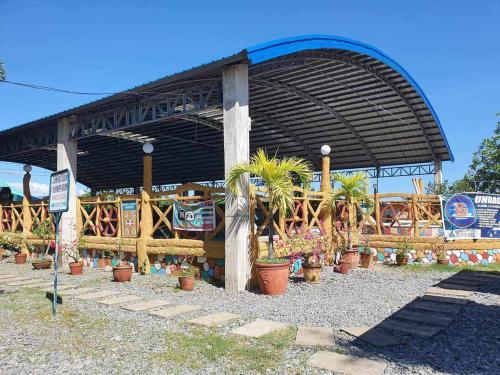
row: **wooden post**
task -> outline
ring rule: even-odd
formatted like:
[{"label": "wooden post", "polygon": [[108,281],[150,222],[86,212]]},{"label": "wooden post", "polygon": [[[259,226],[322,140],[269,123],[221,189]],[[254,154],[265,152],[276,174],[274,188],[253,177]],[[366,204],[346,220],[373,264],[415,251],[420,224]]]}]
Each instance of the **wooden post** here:
[{"label": "wooden post", "polygon": [[309,228],[308,215],[309,210],[308,207],[308,191],[304,189],[303,192],[303,199],[302,203],[303,207],[302,213],[303,215],[302,220],[303,218],[303,224],[302,229],[306,230]]},{"label": "wooden post", "polygon": [[149,194],[151,194],[152,190],[152,156],[148,154],[147,154],[143,156],[143,190],[147,192]]},{"label": "wooden post", "polygon": [[375,216],[377,233],[379,235],[383,234],[382,233],[380,211],[380,197],[378,193],[376,193],[374,194],[375,206]]},{"label": "wooden post", "polygon": [[[30,203],[26,196],[23,196],[22,205],[22,217],[23,233],[26,238],[31,234],[31,230],[32,228],[33,222],[30,209]],[[29,255],[29,251],[25,243],[22,247],[21,249],[21,253],[25,253]]]},{"label": "wooden post", "polygon": [[413,224],[414,237],[419,237],[419,224],[418,209],[417,204],[418,199],[416,194],[413,194],[411,200],[412,198],[412,204]]},{"label": "wooden post", "polygon": [[[326,235],[331,236],[332,234],[332,209],[327,204],[331,190],[330,163],[329,151],[328,154],[324,155],[322,159],[322,163],[321,180],[320,190],[324,193],[323,200],[322,204],[324,205],[322,210],[323,228]],[[323,153],[323,149],[324,145],[321,149]],[[330,148],[329,148],[324,151],[326,151]]]},{"label": "wooden post", "polygon": [[81,234],[82,234],[83,226],[81,208],[81,202],[79,198],[77,198],[77,202],[76,221],[76,226],[77,236]]},{"label": "wooden post", "polygon": [[138,260],[138,268],[145,274],[150,274],[150,264],[149,259],[147,253],[147,245],[148,241],[152,238],[152,230],[153,226],[152,217],[152,212],[150,198],[148,193],[144,189],[141,193],[141,202],[140,235],[137,241],[136,253]]}]

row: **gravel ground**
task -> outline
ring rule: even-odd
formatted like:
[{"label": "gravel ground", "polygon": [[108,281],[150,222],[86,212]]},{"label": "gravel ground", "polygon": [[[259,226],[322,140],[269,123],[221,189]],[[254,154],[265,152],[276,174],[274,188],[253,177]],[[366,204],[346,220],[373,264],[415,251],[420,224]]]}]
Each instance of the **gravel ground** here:
[{"label": "gravel ground", "polygon": [[[464,374],[493,374],[500,368],[500,329],[498,321],[500,306],[500,281],[483,287],[482,292],[474,294],[473,301],[465,308],[444,334],[440,334],[429,340],[411,338],[407,344],[381,350],[356,341],[339,331],[340,327],[374,325],[385,319],[424,292],[430,286],[453,274],[445,272],[413,272],[380,265],[376,270],[357,269],[348,275],[333,274],[331,267],[322,272],[322,283],[314,285],[292,280],[284,297],[270,297],[251,292],[226,294],[223,289],[199,281],[194,292],[182,292],[176,289],[177,279],[168,277],[134,275],[132,282],[124,284],[111,282],[111,272],[88,270],[82,278],[61,274],[60,281],[106,290],[115,290],[140,296],[145,299],[166,299],[175,304],[194,304],[202,307],[203,312],[227,311],[242,314],[245,318],[215,331],[217,335],[228,337],[231,329],[257,317],[299,325],[330,326],[336,330],[336,352],[358,355],[388,362],[387,374],[432,374],[441,373]],[[153,373],[248,373],[252,370],[237,367],[220,359],[204,363],[202,369],[193,369],[168,361],[154,361],[148,356],[165,351],[166,337],[193,330],[182,323],[183,319],[167,320],[152,317],[144,313],[133,313],[114,307],[68,299],[67,305],[75,308],[86,317],[81,325],[81,343],[72,349],[59,348],[51,352],[51,343],[58,341],[42,322],[35,320],[26,325],[9,324],[6,320],[11,312],[0,310],[3,317],[0,321],[0,368],[9,373],[126,373],[146,370]],[[288,345],[282,353],[284,361],[268,373],[323,373],[306,366],[304,361],[317,350]],[[4,262],[0,267],[0,274],[12,273],[50,279],[50,271],[32,271],[29,265],[20,266]],[[30,310],[31,298],[24,298],[25,309]],[[102,325],[99,330],[90,328],[91,324],[95,326]],[[62,327],[58,335],[71,328]],[[0,300],[11,297],[7,294],[2,294]],[[198,312],[189,315],[202,315]]]}]

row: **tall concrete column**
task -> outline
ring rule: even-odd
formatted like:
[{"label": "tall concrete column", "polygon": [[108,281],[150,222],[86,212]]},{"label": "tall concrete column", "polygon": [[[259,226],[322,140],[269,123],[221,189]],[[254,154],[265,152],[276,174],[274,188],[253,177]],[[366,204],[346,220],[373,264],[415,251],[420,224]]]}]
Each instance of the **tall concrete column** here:
[{"label": "tall concrete column", "polygon": [[[57,170],[68,169],[70,177],[69,198],[69,206],[68,211],[62,214],[60,225],[60,241],[66,243],[74,241],[77,237],[76,228],[77,202],[76,189],[77,165],[77,142],[71,139],[71,131],[72,127],[68,118],[63,118],[58,120],[57,143]],[[63,260],[63,267],[65,265],[64,258]]]},{"label": "tall concrete column", "polygon": [[442,161],[439,159],[435,159],[434,162],[434,166],[435,170],[434,175],[434,183],[437,184],[441,184],[443,183],[442,168]]},{"label": "tall concrete column", "polygon": [[[229,172],[234,165],[249,160],[249,136],[250,122],[248,102],[249,97],[248,80],[248,66],[244,64],[237,64],[224,69],[222,77],[223,85],[224,160],[225,164],[225,175],[227,180]],[[230,195],[226,188],[225,219],[225,282],[226,290],[230,292],[236,292],[244,290],[248,285],[250,277],[249,230],[249,175],[242,177],[240,188],[240,194],[236,197],[229,199]]]}]

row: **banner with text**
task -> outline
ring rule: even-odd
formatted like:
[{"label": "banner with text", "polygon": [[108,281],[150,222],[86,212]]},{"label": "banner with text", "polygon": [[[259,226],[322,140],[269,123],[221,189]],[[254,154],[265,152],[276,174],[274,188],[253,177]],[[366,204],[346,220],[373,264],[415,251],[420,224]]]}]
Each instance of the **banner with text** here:
[{"label": "banner with text", "polygon": [[190,204],[185,204],[178,201],[173,201],[173,228],[178,230],[193,231],[213,231],[216,226],[215,204],[213,200],[207,201]]},{"label": "banner with text", "polygon": [[477,193],[463,193],[459,194],[441,196],[441,200],[443,213],[443,224],[446,239],[468,239],[491,238],[500,238],[500,195],[495,194]]}]

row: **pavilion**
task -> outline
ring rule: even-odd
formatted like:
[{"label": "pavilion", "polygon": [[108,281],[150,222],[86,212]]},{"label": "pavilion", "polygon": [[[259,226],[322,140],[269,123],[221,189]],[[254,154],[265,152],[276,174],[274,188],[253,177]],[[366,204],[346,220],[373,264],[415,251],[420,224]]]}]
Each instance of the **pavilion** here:
[{"label": "pavilion", "polygon": [[[328,143],[332,150],[331,169],[371,168],[374,176],[393,175],[434,174],[437,181],[441,181],[441,163],[453,157],[437,115],[422,89],[402,66],[375,47],[345,38],[322,35],[308,35],[277,40],[247,48],[231,56],[141,85],[105,98],[0,132],[0,160],[33,165],[51,170],[70,169],[72,176],[71,197],[76,203],[76,179],[93,190],[131,188],[137,192],[141,187],[150,190],[152,185],[220,181],[234,164],[248,160],[249,154],[260,146],[280,156],[294,155],[308,159],[318,171],[322,163],[321,146]],[[247,198],[244,194],[234,201],[227,201],[225,210],[226,232],[226,287],[231,290],[244,290],[248,279],[248,230],[248,215],[237,208],[247,205]],[[143,146],[146,142],[154,145],[152,176],[143,175]],[[76,208],[74,204],[63,217],[63,238],[73,236]]]}]

